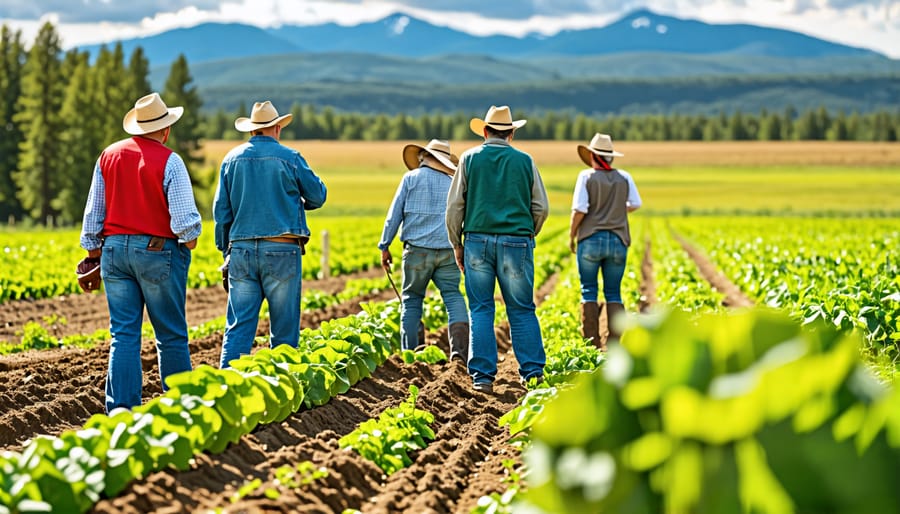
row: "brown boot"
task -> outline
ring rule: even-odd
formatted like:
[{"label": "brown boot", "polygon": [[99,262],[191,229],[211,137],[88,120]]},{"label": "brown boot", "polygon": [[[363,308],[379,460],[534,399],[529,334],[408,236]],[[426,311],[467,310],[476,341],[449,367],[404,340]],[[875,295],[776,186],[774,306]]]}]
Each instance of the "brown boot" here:
[{"label": "brown boot", "polygon": [[619,341],[621,335],[621,331],[618,327],[623,323],[622,316],[624,316],[625,310],[623,303],[607,303],[607,322],[609,334],[606,341],[606,345]]},{"label": "brown boot", "polygon": [[599,325],[599,307],[597,302],[582,302],[581,307],[582,334],[585,339],[590,340],[593,345],[600,348]]},{"label": "brown boot", "polygon": [[450,360],[459,359],[463,364],[467,364],[469,352],[469,324],[466,322],[456,322],[449,325],[449,330]]}]

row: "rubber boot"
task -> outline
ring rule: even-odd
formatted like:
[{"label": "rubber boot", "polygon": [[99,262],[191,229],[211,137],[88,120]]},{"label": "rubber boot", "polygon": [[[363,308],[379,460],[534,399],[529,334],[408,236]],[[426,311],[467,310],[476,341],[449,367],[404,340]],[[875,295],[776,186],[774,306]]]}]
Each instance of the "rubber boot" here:
[{"label": "rubber boot", "polygon": [[621,332],[617,327],[623,323],[623,320],[617,318],[624,316],[625,310],[623,303],[607,303],[607,316],[608,330],[609,334],[606,341],[606,346],[611,343],[620,341]]},{"label": "rubber boot", "polygon": [[601,343],[599,335],[599,307],[597,302],[582,302],[581,307],[582,335],[585,339],[590,340],[593,345],[599,348]]},{"label": "rubber boot", "polygon": [[452,362],[455,359],[460,360],[464,365],[467,364],[469,352],[469,323],[465,322],[457,322],[449,325],[449,336],[450,354],[449,358]]}]

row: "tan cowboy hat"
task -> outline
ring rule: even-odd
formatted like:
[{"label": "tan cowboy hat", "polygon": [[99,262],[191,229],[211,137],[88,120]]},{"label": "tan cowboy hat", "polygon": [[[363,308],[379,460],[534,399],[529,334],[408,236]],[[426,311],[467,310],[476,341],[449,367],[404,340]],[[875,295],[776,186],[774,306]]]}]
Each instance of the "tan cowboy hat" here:
[{"label": "tan cowboy hat", "polygon": [[420,166],[418,155],[422,151],[427,152],[436,159],[452,173],[456,171],[459,160],[458,157],[450,152],[450,146],[448,142],[444,140],[433,139],[425,146],[411,144],[404,146],[402,154],[404,163],[409,170],[417,168]]},{"label": "tan cowboy hat", "polygon": [[591,167],[592,162],[591,154],[612,157],[620,157],[625,155],[614,150],[611,137],[605,134],[596,133],[588,146],[580,145],[577,146],[578,153],[584,163]]},{"label": "tan cowboy hat", "polygon": [[288,114],[280,116],[275,108],[269,100],[264,102],[256,102],[253,107],[249,118],[245,117],[240,117],[234,121],[234,125],[237,130],[241,132],[248,132],[277,125],[284,127],[290,124],[292,120],[292,114]]},{"label": "tan cowboy hat", "polygon": [[527,120],[517,120],[513,122],[509,106],[491,106],[484,119],[472,118],[470,122],[470,128],[476,135],[481,136],[485,135],[483,131],[485,126],[489,126],[497,130],[503,131],[513,129],[517,129],[526,124]]},{"label": "tan cowboy hat", "polygon": [[180,119],[184,111],[183,106],[168,108],[158,93],[154,92],[137,100],[134,107],[125,116],[123,120],[123,129],[130,135],[142,135],[154,132],[170,126]]}]

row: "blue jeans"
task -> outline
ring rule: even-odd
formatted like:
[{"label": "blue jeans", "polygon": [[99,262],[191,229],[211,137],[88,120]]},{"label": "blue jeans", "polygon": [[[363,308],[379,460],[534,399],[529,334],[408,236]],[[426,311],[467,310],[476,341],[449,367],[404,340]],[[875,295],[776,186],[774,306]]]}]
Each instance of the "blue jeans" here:
[{"label": "blue jeans", "polygon": [[164,391],[166,378],[172,374],[191,370],[185,309],[187,274],[191,259],[191,251],[173,239],[167,240],[161,251],[146,250],[151,236],[137,235],[113,235],[105,238],[101,259],[101,276],[104,282],[110,316],[111,339],[105,405],[107,412],[117,407],[131,408],[140,405],[142,396],[141,329],[145,305],[155,335],[159,369]]},{"label": "blue jeans", "polygon": [[509,320],[513,350],[519,366],[519,375],[525,380],[542,374],[546,359],[540,328],[535,312],[534,293],[534,239],[529,237],[476,233],[466,233],[464,241],[465,283],[471,314],[470,349],[468,370],[474,382],[493,382],[497,369],[497,346],[493,327],[495,308],[494,296],[495,282],[499,284]]},{"label": "blue jeans", "polygon": [[621,292],[621,283],[626,265],[628,249],[618,236],[611,231],[601,230],[578,242],[576,254],[581,287],[582,302],[598,302],[598,273],[602,273],[604,298],[607,303],[622,303]]},{"label": "blue jeans", "polygon": [[297,348],[300,329],[300,301],[302,272],[300,247],[296,244],[266,241],[261,239],[233,241],[230,254],[230,262],[228,271],[229,287],[226,316],[226,323],[220,367],[228,367],[229,362],[251,352],[259,321],[259,314],[263,299],[268,301],[271,334],[270,347],[285,344]]},{"label": "blue jeans", "polygon": [[405,244],[402,261],[403,269],[401,325],[401,341],[402,349],[413,349],[418,345],[417,332],[423,309],[423,301],[429,281],[433,281],[439,290],[449,318],[449,324],[460,322],[468,322],[468,315],[464,299],[459,289],[460,273],[455,261],[453,249],[428,249]]}]

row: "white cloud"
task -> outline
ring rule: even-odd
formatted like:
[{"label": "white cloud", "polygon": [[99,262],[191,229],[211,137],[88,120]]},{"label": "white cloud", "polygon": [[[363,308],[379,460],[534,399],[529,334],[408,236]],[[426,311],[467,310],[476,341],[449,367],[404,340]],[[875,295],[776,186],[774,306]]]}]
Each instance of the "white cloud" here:
[{"label": "white cloud", "polygon": [[[647,8],[661,14],[716,23],[749,23],[797,31],[841,43],[871,48],[900,59],[900,0],[524,0],[488,2],[478,0],[128,0],[0,0],[0,22],[22,29],[25,41],[32,40],[42,21],[52,20],[61,34],[66,47],[153,34],[174,28],[190,26],[202,22],[238,22],[267,27],[289,24],[305,25],[333,22],[345,25],[374,21],[400,11],[431,23],[479,35],[500,34],[519,36],[529,33],[552,34],[563,29],[577,29],[602,26],[637,8]],[[658,32],[665,32],[666,27],[647,25]]]}]

